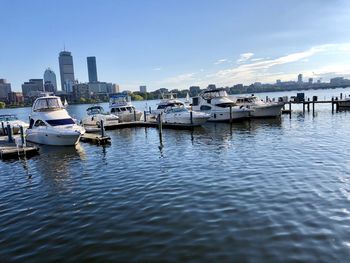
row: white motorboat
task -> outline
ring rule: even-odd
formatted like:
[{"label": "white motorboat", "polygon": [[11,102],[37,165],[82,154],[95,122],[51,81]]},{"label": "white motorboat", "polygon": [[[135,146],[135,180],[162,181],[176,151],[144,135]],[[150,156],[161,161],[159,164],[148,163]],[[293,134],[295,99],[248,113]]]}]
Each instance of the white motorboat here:
[{"label": "white motorboat", "polygon": [[13,134],[15,134],[19,133],[21,125],[24,129],[25,129],[29,127],[28,123],[26,123],[18,119],[16,115],[12,114],[3,114],[5,115],[0,115],[0,125],[1,123],[0,131],[0,135],[5,135],[6,133],[7,125],[9,124],[12,129]]},{"label": "white motorboat", "polygon": [[26,139],[28,141],[40,144],[63,146],[67,146],[76,145],[79,141],[80,138],[85,132],[84,128],[76,124],[63,106],[60,98],[55,96],[46,96],[35,99],[30,117],[30,123],[29,127],[26,131]]},{"label": "white motorboat", "polygon": [[[172,124],[184,124],[201,125],[208,121],[209,118],[211,117],[210,114],[205,113],[201,112],[196,112],[194,111],[190,112],[186,107],[182,106],[178,107],[179,106],[176,106],[172,107],[167,107],[161,115],[162,115],[162,119],[163,123]],[[192,120],[191,117],[191,113],[192,115]]]},{"label": "white motorboat", "polygon": [[103,121],[103,123],[104,127],[108,127],[117,125],[119,122],[119,117],[113,114],[108,113],[104,111],[103,107],[99,106],[92,106],[87,109],[87,116],[82,120],[82,124],[85,126],[94,126],[101,127],[101,121]]},{"label": "white motorboat", "polygon": [[232,121],[244,119],[249,118],[252,110],[244,106],[238,106],[228,97],[227,92],[223,89],[215,89],[211,90],[207,90],[203,92],[197,97],[192,98],[192,109],[195,111],[199,111],[207,113],[211,115],[209,121],[228,121],[232,120]]},{"label": "white motorboat", "polygon": [[142,112],[137,110],[136,109],[131,103],[131,97],[126,94],[122,93],[117,93],[115,94],[110,94],[109,107],[110,107],[111,113],[119,117],[119,122],[123,122],[140,121],[142,114]]},{"label": "white motorboat", "polygon": [[281,115],[282,109],[284,105],[284,102],[265,102],[258,98],[258,97],[251,95],[253,96],[240,96],[232,97],[232,100],[239,106],[243,106],[249,108],[253,110],[250,115],[252,116],[250,117],[276,117]]}]

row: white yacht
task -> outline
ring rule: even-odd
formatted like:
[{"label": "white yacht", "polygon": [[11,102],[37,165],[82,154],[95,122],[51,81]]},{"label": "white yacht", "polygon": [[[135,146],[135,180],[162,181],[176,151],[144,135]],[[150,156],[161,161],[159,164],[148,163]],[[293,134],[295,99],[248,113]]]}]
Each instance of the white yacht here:
[{"label": "white yacht", "polygon": [[263,101],[259,98],[253,95],[251,96],[238,96],[232,97],[232,100],[237,104],[235,105],[243,106],[249,108],[253,110],[250,115],[252,116],[250,117],[276,117],[281,115],[282,107],[284,106],[284,102],[265,102]]},{"label": "white yacht", "polygon": [[21,125],[24,129],[25,129],[29,127],[28,123],[26,123],[18,119],[16,115],[12,114],[3,114],[5,115],[0,115],[0,125],[1,123],[0,130],[0,135],[5,135],[7,131],[6,131],[8,123],[11,126],[13,134],[17,134],[20,130]]},{"label": "white yacht", "polygon": [[60,98],[55,96],[46,96],[35,99],[30,117],[30,123],[29,127],[26,131],[26,139],[28,141],[40,144],[64,146],[76,145],[79,141],[81,135],[85,133],[85,129],[76,124],[66,110],[63,105]]},{"label": "white yacht", "polygon": [[85,126],[95,126],[100,127],[101,125],[101,121],[103,121],[103,125],[106,127],[114,126],[118,124],[119,122],[119,117],[113,114],[108,113],[104,111],[103,107],[96,105],[98,106],[93,106],[88,108],[87,111],[87,116],[82,120],[82,124]]},{"label": "white yacht", "polygon": [[119,121],[122,122],[140,121],[142,114],[142,112],[137,110],[136,109],[131,103],[131,97],[126,94],[122,93],[115,93],[117,94],[112,94],[110,95],[109,106],[112,114],[113,114],[119,117]]},{"label": "white yacht", "polygon": [[223,121],[238,120],[242,119],[249,118],[250,114],[253,111],[244,106],[237,106],[229,97],[224,89],[214,89],[210,90],[207,90],[203,92],[197,97],[192,98],[192,109],[195,111],[199,111],[211,114],[209,121]]},{"label": "white yacht", "polygon": [[162,114],[162,119],[163,123],[172,124],[184,124],[201,125],[208,121],[209,118],[211,117],[210,114],[199,112],[192,111],[192,121],[191,118],[191,113],[186,107],[182,106],[173,106],[171,107],[167,107]]}]

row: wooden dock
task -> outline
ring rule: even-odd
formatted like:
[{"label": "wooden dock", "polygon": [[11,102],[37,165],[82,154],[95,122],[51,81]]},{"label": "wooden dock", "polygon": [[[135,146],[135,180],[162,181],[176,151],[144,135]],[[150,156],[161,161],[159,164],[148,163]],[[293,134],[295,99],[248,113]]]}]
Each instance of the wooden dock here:
[{"label": "wooden dock", "polygon": [[111,142],[111,138],[108,136],[102,136],[97,134],[91,133],[85,133],[80,139],[81,142],[86,142],[99,145],[103,145],[110,144]]},{"label": "wooden dock", "polygon": [[16,137],[15,137],[13,141],[11,142],[8,141],[8,137],[6,136],[1,136],[0,139],[0,159],[15,159],[23,157],[30,157],[39,154],[39,148],[36,146],[27,145],[23,146],[20,145],[16,145],[15,141],[20,138]]}]

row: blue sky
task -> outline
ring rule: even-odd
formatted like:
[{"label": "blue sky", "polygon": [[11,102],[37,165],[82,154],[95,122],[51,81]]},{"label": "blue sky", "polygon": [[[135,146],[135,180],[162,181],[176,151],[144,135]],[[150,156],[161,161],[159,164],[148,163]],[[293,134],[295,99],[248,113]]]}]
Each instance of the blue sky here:
[{"label": "blue sky", "polygon": [[350,0],[247,0],[243,1],[223,0],[145,0],[141,1],[95,0],[32,0],[0,0],[0,31],[2,36],[0,42],[0,78],[5,78],[12,83],[13,90],[20,90],[21,84],[31,78],[42,78],[44,70],[49,67],[55,71],[59,83],[58,53],[66,46],[66,50],[71,51],[74,59],[75,76],[81,83],[88,80],[86,61],[86,56],[96,56],[99,81],[118,83],[122,89],[138,90],[139,85],[147,85],[149,90],[154,90],[162,87],[184,89],[192,85],[199,85],[203,88],[212,83],[222,86],[231,86],[238,83],[248,84],[257,81],[274,83],[276,79],[295,80],[298,73],[317,79],[327,80],[331,77],[341,75],[350,78]]}]

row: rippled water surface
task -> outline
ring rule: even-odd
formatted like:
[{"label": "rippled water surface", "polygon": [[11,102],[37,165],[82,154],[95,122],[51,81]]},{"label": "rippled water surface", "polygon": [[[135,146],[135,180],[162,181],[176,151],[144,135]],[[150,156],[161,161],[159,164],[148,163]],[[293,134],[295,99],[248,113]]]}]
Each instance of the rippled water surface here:
[{"label": "rippled water surface", "polygon": [[[193,131],[164,130],[161,144],[157,129],[149,128],[136,128],[108,131],[112,139],[111,145],[104,147],[80,143],[76,149],[68,147],[41,147],[39,156],[26,160],[0,162],[0,261],[36,262],[47,261],[71,262],[76,261],[112,261],[234,262],[277,262],[293,261],[316,262],[347,262],[350,257],[350,112],[331,113],[329,105],[317,105],[316,116],[311,113],[302,114],[300,107],[296,107],[291,120],[287,115],[277,119],[247,121],[237,124],[208,124]],[[69,106],[71,114],[81,117],[87,105]],[[15,109],[21,118],[26,119],[30,109]],[[339,95],[333,91],[319,91],[320,96]]]}]

